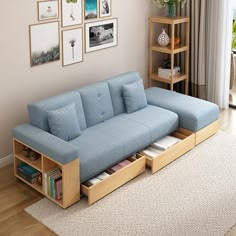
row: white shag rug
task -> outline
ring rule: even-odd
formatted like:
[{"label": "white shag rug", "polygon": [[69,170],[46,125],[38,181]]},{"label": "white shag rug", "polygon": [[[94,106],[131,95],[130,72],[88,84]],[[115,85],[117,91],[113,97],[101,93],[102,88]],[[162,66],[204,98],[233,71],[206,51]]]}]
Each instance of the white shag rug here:
[{"label": "white shag rug", "polygon": [[212,236],[224,236],[236,222],[236,137],[221,132],[218,133],[189,152],[162,170],[152,175],[149,171],[130,182],[89,207],[84,197],[81,201],[64,210],[45,198],[30,207],[26,208],[27,212],[57,234],[63,236],[133,236]]}]

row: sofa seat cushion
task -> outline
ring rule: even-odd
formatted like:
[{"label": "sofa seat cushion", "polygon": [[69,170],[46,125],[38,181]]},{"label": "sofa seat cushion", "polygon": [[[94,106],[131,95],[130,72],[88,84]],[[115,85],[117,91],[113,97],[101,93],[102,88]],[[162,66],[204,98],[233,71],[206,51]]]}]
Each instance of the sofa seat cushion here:
[{"label": "sofa seat cushion", "polygon": [[80,177],[82,182],[92,177],[135,152],[147,146],[153,141],[162,137],[175,130],[178,125],[178,118],[176,114],[153,106],[149,106],[141,110],[131,114],[126,114],[124,113],[109,120],[103,123],[98,124],[83,131],[79,137],[69,142],[77,148],[80,160]]},{"label": "sofa seat cushion", "polygon": [[178,115],[170,111],[155,106],[149,105],[146,108],[130,114],[122,114],[121,116],[124,118],[141,125],[145,127],[146,127],[149,132],[150,138],[150,142],[156,141],[156,140],[161,138],[171,133],[177,129],[179,124],[179,122]]},{"label": "sofa seat cushion", "polygon": [[219,118],[219,109],[216,104],[192,97],[160,88],[153,87],[146,90],[146,95],[148,104],[154,105],[174,112],[178,114],[179,118],[179,126],[186,129],[196,132],[205,127]]}]

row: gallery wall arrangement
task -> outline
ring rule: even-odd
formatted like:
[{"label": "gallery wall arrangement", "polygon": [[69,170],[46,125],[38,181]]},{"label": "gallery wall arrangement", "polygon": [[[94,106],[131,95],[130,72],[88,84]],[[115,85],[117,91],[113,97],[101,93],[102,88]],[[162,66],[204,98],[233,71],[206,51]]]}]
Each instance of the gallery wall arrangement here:
[{"label": "gallery wall arrangement", "polygon": [[[111,11],[112,5],[112,0],[50,0],[42,1],[37,1],[37,19],[38,23],[29,25],[30,47],[30,61],[31,67],[57,61],[62,59],[62,66],[66,66],[78,63],[83,62],[84,54],[103,49],[113,47],[118,45],[118,22],[117,18],[110,18],[112,15]],[[62,53],[60,50],[62,47]]]}]

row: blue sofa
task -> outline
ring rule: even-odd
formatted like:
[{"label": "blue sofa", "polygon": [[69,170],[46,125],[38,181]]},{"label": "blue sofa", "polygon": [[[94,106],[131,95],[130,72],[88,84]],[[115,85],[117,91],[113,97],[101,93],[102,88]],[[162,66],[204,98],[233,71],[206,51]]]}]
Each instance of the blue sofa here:
[{"label": "blue sofa", "polygon": [[[171,133],[180,127],[196,132],[206,127],[218,119],[219,111],[218,107],[214,104],[194,98],[158,88],[150,88],[145,91],[148,105],[144,108],[132,113],[127,113],[122,90],[123,84],[130,84],[141,79],[137,72],[132,72],[124,74],[55,96],[28,105],[28,111],[30,120],[30,124],[23,124],[16,127],[13,131],[13,136],[18,140],[62,164],[68,163],[78,158],[80,162],[80,181],[81,183],[87,180],[113,165],[147,146],[156,140],[161,138]],[[51,134],[48,119],[48,111],[59,109],[74,102],[78,121],[81,131],[81,135],[71,140],[66,141]]]}]

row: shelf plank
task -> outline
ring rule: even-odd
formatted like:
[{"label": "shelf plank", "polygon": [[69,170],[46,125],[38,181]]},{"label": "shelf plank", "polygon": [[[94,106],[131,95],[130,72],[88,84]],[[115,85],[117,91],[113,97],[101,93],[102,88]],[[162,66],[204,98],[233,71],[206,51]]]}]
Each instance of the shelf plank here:
[{"label": "shelf plank", "polygon": [[151,21],[156,23],[169,24],[177,24],[189,22],[189,19],[191,18],[187,17],[178,17],[168,18],[163,16],[161,17],[151,17]]},{"label": "shelf plank", "polygon": [[63,199],[58,200],[53,198],[46,194],[44,194],[46,197],[55,203],[62,207],[63,207]]},{"label": "shelf plank", "polygon": [[[152,80],[154,80],[166,83],[171,84],[171,77],[170,79],[164,78],[158,76],[158,73],[153,73],[151,76]],[[181,75],[174,76],[173,81],[174,84],[187,79],[187,75],[183,73],[179,74]]]},{"label": "shelf plank", "polygon": [[23,178],[21,177],[16,173],[16,175],[15,176],[19,179],[25,183],[39,192],[44,195],[43,191],[42,190],[42,185],[40,185],[36,182],[37,183],[32,184]]},{"label": "shelf plank", "polygon": [[160,52],[162,53],[173,54],[171,53],[175,54],[186,51],[188,50],[188,46],[184,45],[175,46],[175,48],[176,49],[172,50],[170,45],[169,45],[165,47],[160,46],[156,44],[157,45],[152,46],[152,51]]},{"label": "shelf plank", "polygon": [[42,161],[41,157],[34,161],[32,161],[28,158],[23,155],[23,153],[17,153],[19,154],[15,154],[15,157],[20,160],[26,163],[39,171],[42,172]]}]

